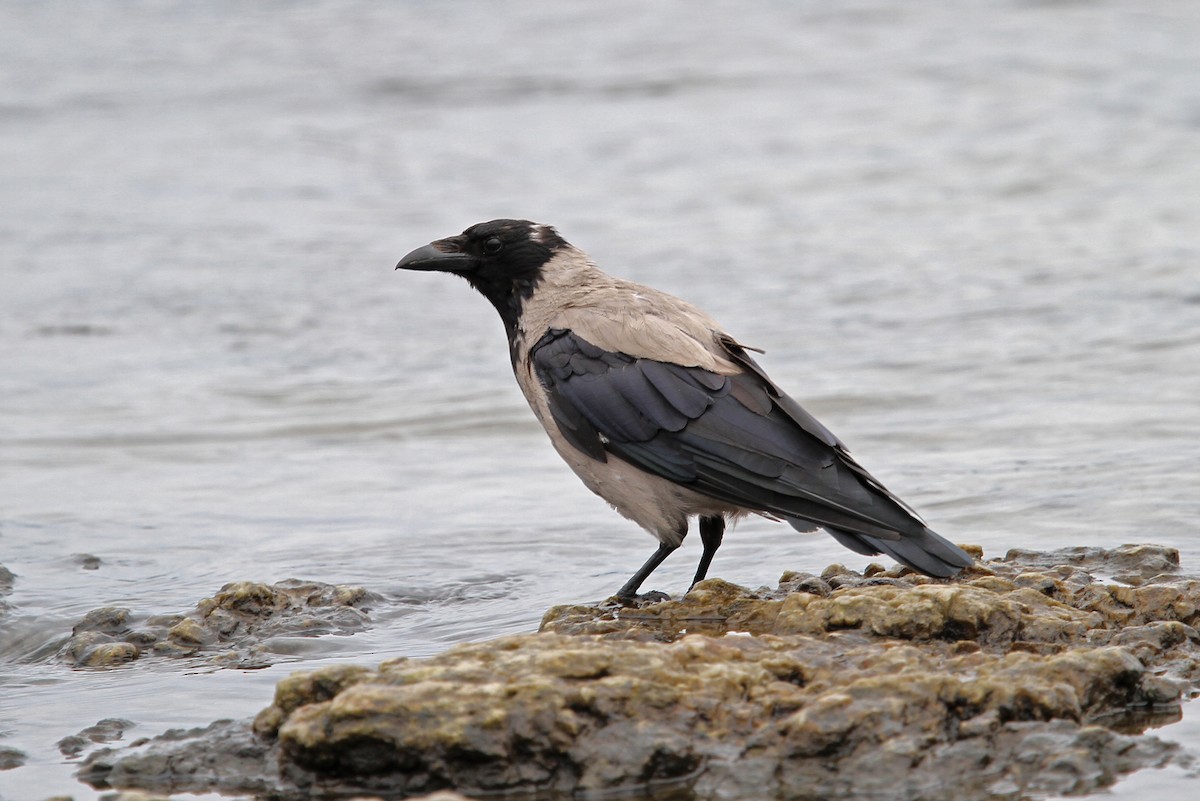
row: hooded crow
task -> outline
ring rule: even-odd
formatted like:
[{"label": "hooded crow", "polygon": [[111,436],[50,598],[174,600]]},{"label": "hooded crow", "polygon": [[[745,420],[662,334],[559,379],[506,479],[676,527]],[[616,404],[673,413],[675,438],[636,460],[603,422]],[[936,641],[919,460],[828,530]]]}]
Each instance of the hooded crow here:
[{"label": "hooded crow", "polygon": [[738,342],[704,312],[670,294],[604,274],[585,253],[565,241],[552,226],[500,218],[411,251],[396,269],[448,272],[463,277],[497,309],[505,327],[515,379],[556,450],[588,488],[658,539],[658,549],[616,593],[631,599],[648,576],[684,541],[690,516],[698,516],[703,552],[692,584],[704,579],[728,521],[752,513],[787,522],[801,532],[823,528],[847,548],[864,555],[886,554],[915,570],[934,577],[950,577],[973,562],[968,554],[927,527],[911,508],[891,493],[853,458],[843,443],[777,386]]}]

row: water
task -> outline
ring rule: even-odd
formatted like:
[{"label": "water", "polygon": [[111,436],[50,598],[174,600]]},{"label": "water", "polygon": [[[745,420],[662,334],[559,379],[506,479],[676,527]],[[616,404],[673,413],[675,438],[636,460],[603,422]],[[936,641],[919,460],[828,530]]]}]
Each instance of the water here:
[{"label": "water", "polygon": [[[1009,548],[1152,541],[1180,547],[1186,568],[1200,571],[1200,238],[1200,13],[1188,2],[833,3],[525,3],[502,11],[489,2],[330,3],[5,3],[0,9],[0,562],[18,576],[0,623],[0,744],[26,752],[26,766],[0,773],[0,798],[35,801],[60,793],[93,800],[54,743],[107,716],[135,721],[128,738],[250,714],[268,703],[275,681],[298,667],[436,653],[454,643],[532,629],[550,604],[605,597],[653,550],[654,541],[603,507],[559,464],[511,381],[501,327],[484,301],[449,277],[392,273],[400,254],[480,220],[512,215],[552,223],[611,272],[674,291],[708,309],[744,342],[767,349],[763,364],[941,532],[998,556]],[[184,611],[228,581],[291,578],[363,584],[381,595],[370,632],[307,641],[264,671],[215,671],[149,658],[112,671],[70,670],[52,656],[82,613],[106,604],[148,613]],[[712,573],[743,584],[773,583],[782,570],[867,562],[828,539],[753,520],[728,537]],[[1169,770],[1119,784],[1114,797],[1195,793],[1195,780]],[[691,540],[650,581],[675,593],[687,585],[700,546]],[[1159,732],[1200,748],[1191,703],[1183,722]],[[99,556],[99,569],[84,570],[79,554]]]}]

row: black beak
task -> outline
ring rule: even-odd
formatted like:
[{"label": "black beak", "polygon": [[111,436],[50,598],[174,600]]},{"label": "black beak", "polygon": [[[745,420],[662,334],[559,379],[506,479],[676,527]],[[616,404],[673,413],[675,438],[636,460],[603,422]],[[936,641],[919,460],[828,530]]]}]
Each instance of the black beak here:
[{"label": "black beak", "polygon": [[435,241],[412,251],[400,260],[395,269],[464,273],[472,271],[477,265],[476,258],[463,251],[464,239],[460,236]]}]

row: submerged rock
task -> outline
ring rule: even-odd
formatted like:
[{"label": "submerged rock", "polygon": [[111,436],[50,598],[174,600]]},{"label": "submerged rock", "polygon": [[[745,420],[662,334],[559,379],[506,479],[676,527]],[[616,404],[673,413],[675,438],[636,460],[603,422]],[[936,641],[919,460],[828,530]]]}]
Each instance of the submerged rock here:
[{"label": "submerged rock", "polygon": [[16,578],[14,574],[0,563],[0,619],[4,616],[10,607],[8,602],[3,599],[11,593]]},{"label": "submerged rock", "polygon": [[0,771],[10,770],[24,765],[26,758],[26,754],[18,749],[7,746],[0,746]]},{"label": "submerged rock", "polygon": [[98,570],[103,563],[101,558],[92,554],[81,553],[77,554],[72,554],[73,561],[85,570]]},{"label": "submerged rock", "polygon": [[212,597],[201,600],[193,611],[183,614],[156,615],[136,620],[126,608],[105,607],[90,611],[73,629],[71,637],[59,652],[59,657],[71,664],[88,667],[108,667],[148,655],[189,657],[206,654],[214,665],[246,668],[270,665],[268,641],[272,637],[347,634],[364,629],[369,619],[363,607],[372,597],[362,588],[291,579],[270,585],[252,582],[228,583]]},{"label": "submerged rock", "polygon": [[76,734],[62,738],[57,744],[60,752],[69,759],[78,757],[82,752],[94,744],[111,742],[122,738],[125,731],[135,726],[132,721],[114,718],[106,718],[91,726],[85,728]]},{"label": "submerged rock", "polygon": [[[137,748],[94,753],[86,762],[84,779],[119,787],[253,793],[296,799],[357,792],[399,796],[451,788],[470,794],[644,797],[649,788],[666,788],[680,799],[864,797],[938,801],[1084,792],[1107,785],[1123,773],[1177,758],[1177,746],[1135,733],[1177,714],[1182,693],[1200,687],[1200,580],[1163,569],[1172,549],[1140,546],[1085,554],[1015,554],[978,565],[951,583],[874,566],[860,574],[837,565],[820,576],[786,573],[777,588],[752,591],[712,578],[681,599],[632,609],[615,604],[557,607],[546,613],[541,632],[460,646],[431,659],[387,661],[375,669],[342,665],[294,674],[278,684],[274,703],[253,720],[143,741]],[[1096,582],[1087,570],[1107,571],[1118,561],[1137,586]]]}]

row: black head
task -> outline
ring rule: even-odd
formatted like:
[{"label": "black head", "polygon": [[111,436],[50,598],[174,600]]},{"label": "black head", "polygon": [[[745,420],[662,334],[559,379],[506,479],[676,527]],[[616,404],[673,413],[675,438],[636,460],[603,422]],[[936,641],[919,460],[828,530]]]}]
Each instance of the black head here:
[{"label": "black head", "polygon": [[409,253],[397,264],[396,269],[449,272],[463,277],[477,290],[491,301],[500,313],[510,334],[514,331],[523,301],[533,293],[540,278],[543,266],[552,258],[557,250],[567,244],[552,227],[523,220],[499,219],[473,225],[461,234],[432,242]]}]

